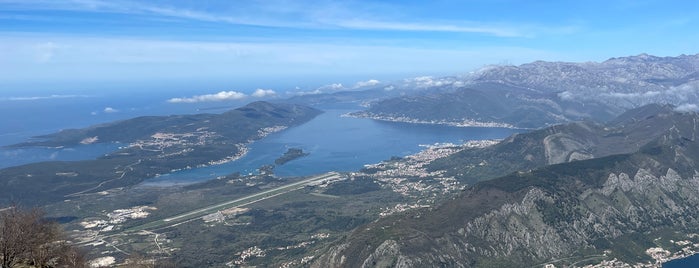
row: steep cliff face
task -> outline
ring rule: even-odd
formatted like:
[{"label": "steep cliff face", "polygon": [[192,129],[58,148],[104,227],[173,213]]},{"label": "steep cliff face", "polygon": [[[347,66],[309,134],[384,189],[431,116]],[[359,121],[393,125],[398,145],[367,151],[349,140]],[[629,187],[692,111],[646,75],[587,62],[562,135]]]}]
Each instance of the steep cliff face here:
[{"label": "steep cliff face", "polygon": [[[551,165],[530,171],[523,171],[473,185],[467,189],[458,197],[432,209],[425,209],[383,219],[357,230],[340,241],[317,260],[316,267],[520,267],[552,262],[570,264],[582,259],[618,259],[628,262],[645,262],[650,260],[645,250],[671,238],[679,239],[696,230],[699,225],[699,173],[696,164],[699,159],[699,144],[696,139],[696,114],[666,114],[663,121],[673,122],[666,131],[636,148],[636,152]],[[586,146],[591,153],[599,150],[599,144],[576,142],[561,147],[576,150]]]}]

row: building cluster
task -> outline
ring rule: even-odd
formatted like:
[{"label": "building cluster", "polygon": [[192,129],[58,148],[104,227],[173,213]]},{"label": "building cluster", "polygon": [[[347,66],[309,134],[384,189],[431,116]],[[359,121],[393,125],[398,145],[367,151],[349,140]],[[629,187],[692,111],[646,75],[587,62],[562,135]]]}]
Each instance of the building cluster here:
[{"label": "building cluster", "polygon": [[493,145],[500,141],[494,140],[477,140],[458,145],[451,143],[438,143],[430,145],[422,145],[426,149],[398,160],[394,159],[375,164],[365,166],[368,171],[350,174],[355,176],[369,177],[384,187],[416,201],[412,204],[398,204],[393,207],[385,207],[380,213],[381,217],[411,209],[423,207],[428,207],[438,199],[463,189],[464,186],[460,184],[456,178],[446,175],[444,170],[432,171],[427,171],[427,165],[436,159],[443,158],[469,148],[481,148]]},{"label": "building cluster", "polygon": [[330,175],[323,179],[307,183],[306,186],[315,187],[322,187],[320,188],[326,187],[333,183],[346,180],[348,178],[344,176],[343,176],[336,172],[331,172]]},{"label": "building cluster", "polygon": [[98,229],[102,232],[112,231],[121,224],[131,219],[137,219],[149,217],[150,211],[158,209],[151,206],[135,206],[135,207],[124,209],[118,209],[111,211],[113,212],[106,213],[106,219],[87,220],[80,223],[81,226],[86,229]]},{"label": "building cluster", "polygon": [[159,132],[151,135],[150,139],[144,140],[139,140],[128,145],[127,148],[133,148],[137,147],[142,150],[146,151],[163,152],[168,148],[177,147],[187,147],[204,145],[220,136],[214,132],[203,130],[187,133],[167,133]]},{"label": "building cluster", "polygon": [[213,213],[202,216],[202,220],[207,223],[212,223],[210,222],[219,223],[225,222],[226,219],[230,218],[235,216],[246,212],[250,210],[249,208],[235,207],[217,211]]},{"label": "building cluster", "polygon": [[425,208],[430,207],[430,205],[422,204],[410,204],[404,203],[406,204],[397,204],[393,207],[387,208],[382,209],[382,210],[379,214],[380,217],[385,217],[393,214],[402,212],[413,209],[420,208]]},{"label": "building cluster", "polygon": [[486,127],[509,128],[514,128],[514,126],[508,123],[490,122],[483,122],[472,119],[466,118],[459,120],[426,120],[409,117],[410,116],[378,114],[366,111],[345,114],[342,117],[349,117],[366,118],[383,121],[408,123],[415,124],[444,125],[458,127]]},{"label": "building cluster", "polygon": [[[673,260],[685,258],[697,254],[699,247],[699,243],[695,243],[691,241],[687,240],[676,241],[670,240],[670,242],[678,246],[682,247],[682,249],[674,253],[661,247],[655,247],[649,248],[644,252],[655,261],[652,262],[629,264],[615,258],[611,260],[604,260],[597,264],[583,266],[583,268],[596,268],[619,267],[628,267],[651,268],[662,268],[663,264]],[[691,239],[694,238],[699,237],[697,234],[690,234],[686,236]]]},{"label": "building cluster", "polygon": [[[285,126],[273,126],[271,127],[266,127],[259,130],[258,131],[258,138],[262,138],[267,136],[270,134],[284,130],[289,127]],[[251,141],[248,142],[252,142],[252,139]]]},{"label": "building cluster", "polygon": [[[303,241],[297,244],[283,247],[278,247],[266,250],[262,249],[257,246],[254,246],[235,254],[237,257],[239,254],[239,258],[226,264],[231,267],[245,265],[246,261],[253,257],[258,258],[267,256],[268,251],[282,251],[294,249],[305,248],[310,246],[314,244],[319,240],[326,239],[330,237],[330,233],[318,233],[311,236],[311,240],[307,241]],[[306,264],[313,260],[315,256],[303,256],[302,259],[289,262],[283,264],[279,267],[295,267],[301,264]]]},{"label": "building cluster", "polygon": [[239,256],[239,258],[235,260],[228,263],[227,265],[230,266],[242,265],[245,264],[248,259],[255,257],[255,258],[260,257],[264,257],[266,256],[266,252],[258,247],[254,246],[242,251],[235,254]]},{"label": "building cluster", "polygon": [[[685,258],[690,256],[696,254],[699,248],[699,243],[694,243],[688,240],[675,241],[670,240],[670,242],[683,248],[679,251],[673,253],[660,247],[650,248],[646,250],[646,254],[652,257],[659,265],[672,260]],[[649,267],[654,267],[653,265]]]},{"label": "building cluster", "polygon": [[367,165],[366,169],[379,170],[372,174],[360,174],[370,177],[385,187],[389,187],[393,191],[402,195],[416,197],[423,195],[428,191],[446,193],[458,189],[458,182],[453,178],[444,176],[444,171],[428,171],[426,167],[433,160],[445,157],[465,149],[467,147],[453,144],[436,144],[434,145],[428,145],[426,149],[397,161],[395,160],[381,162],[377,164]]}]

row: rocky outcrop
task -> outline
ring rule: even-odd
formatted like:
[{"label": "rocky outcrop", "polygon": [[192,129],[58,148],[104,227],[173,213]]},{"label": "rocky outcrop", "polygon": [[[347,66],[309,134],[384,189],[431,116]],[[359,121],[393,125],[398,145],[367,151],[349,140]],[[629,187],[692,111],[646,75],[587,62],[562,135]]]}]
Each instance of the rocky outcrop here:
[{"label": "rocky outcrop", "polygon": [[[594,259],[620,261],[630,263],[653,263],[646,250],[689,238],[685,235],[699,228],[699,173],[695,164],[699,159],[699,144],[693,137],[697,130],[693,120],[697,114],[657,115],[668,127],[653,139],[638,146],[636,152],[576,161],[571,161],[569,156],[576,152],[600,152],[599,140],[571,138],[556,132],[542,137],[546,160],[550,163],[560,163],[529,171],[521,171],[497,179],[481,182],[468,188],[458,197],[434,208],[414,211],[380,220],[356,231],[341,241],[326,254],[317,258],[317,263],[330,267],[518,267],[554,262],[568,265],[590,256]],[[643,126],[651,119],[627,120],[626,126]]]}]

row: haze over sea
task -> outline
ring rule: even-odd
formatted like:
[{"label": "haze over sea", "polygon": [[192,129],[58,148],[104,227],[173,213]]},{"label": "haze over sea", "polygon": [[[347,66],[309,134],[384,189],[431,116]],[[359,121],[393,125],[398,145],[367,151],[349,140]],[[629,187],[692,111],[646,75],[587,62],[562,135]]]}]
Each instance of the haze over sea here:
[{"label": "haze over sea", "polygon": [[[271,164],[289,148],[300,148],[311,154],[275,168],[275,173],[280,176],[302,176],[332,171],[348,171],[359,170],[366,164],[376,163],[394,156],[403,156],[415,153],[422,149],[419,145],[449,142],[460,143],[475,139],[499,139],[509,136],[518,130],[495,128],[463,128],[374,121],[370,119],[348,118],[340,115],[362,108],[354,105],[318,107],[326,112],[308,123],[273,134],[250,145],[250,152],[239,160],[221,165],[182,171],[147,180],[146,185],[166,185],[201,181],[236,172],[253,173],[262,165]],[[247,98],[235,101],[196,103],[170,103],[165,100],[174,97],[185,97],[198,94],[194,92],[169,94],[165,91],[148,94],[135,94],[137,90],[120,93],[98,94],[80,93],[41,95],[0,95],[0,113],[18,115],[0,118],[0,147],[25,141],[34,136],[52,133],[67,128],[77,128],[146,115],[160,115],[202,113],[219,113],[259,99]],[[67,148],[0,149],[0,168],[33,162],[57,160],[68,161],[94,158],[118,148],[121,144],[94,144]]]}]

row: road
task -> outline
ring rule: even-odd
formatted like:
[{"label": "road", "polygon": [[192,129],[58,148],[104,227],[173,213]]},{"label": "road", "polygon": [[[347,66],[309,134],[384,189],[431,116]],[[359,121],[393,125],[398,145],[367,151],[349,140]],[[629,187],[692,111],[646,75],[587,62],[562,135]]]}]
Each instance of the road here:
[{"label": "road", "polygon": [[272,197],[300,189],[306,186],[322,182],[324,180],[340,178],[340,174],[336,172],[329,172],[296,182],[281,186],[273,189],[267,190],[244,197],[194,210],[163,219],[130,228],[122,232],[136,232],[144,230],[153,231],[164,228],[178,225],[204,216],[218,211],[250,204]]}]

